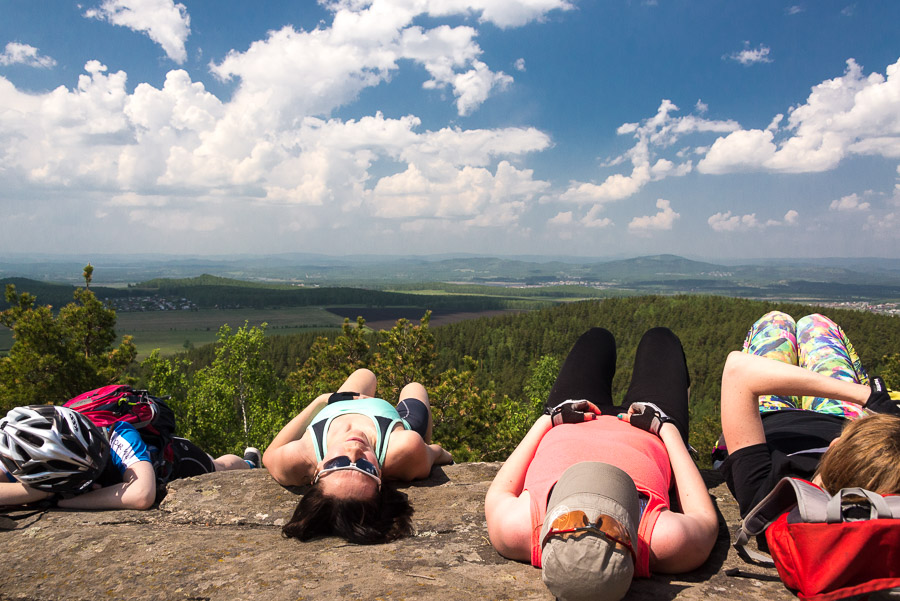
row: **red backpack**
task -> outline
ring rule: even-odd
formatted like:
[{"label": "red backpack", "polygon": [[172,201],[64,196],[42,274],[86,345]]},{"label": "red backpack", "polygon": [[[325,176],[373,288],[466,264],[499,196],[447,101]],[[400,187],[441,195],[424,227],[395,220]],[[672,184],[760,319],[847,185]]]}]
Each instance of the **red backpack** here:
[{"label": "red backpack", "polygon": [[109,385],[77,395],[63,405],[84,415],[100,428],[107,428],[118,422],[130,423],[140,434],[143,440],[158,451],[151,454],[160,492],[164,492],[164,485],[170,480],[176,458],[175,452],[176,448],[172,443],[176,425],[174,412],[162,398],[152,396],[145,390],[134,390],[130,385]]},{"label": "red backpack", "polygon": [[[774,490],[746,515],[736,535],[734,546],[744,561],[775,566],[784,585],[803,600],[828,601],[900,587],[900,495],[881,495],[859,488],[843,489],[833,496],[812,483],[800,479],[785,477],[777,484]],[[746,548],[750,538],[764,532],[771,558]],[[847,501],[848,496],[859,500]]]}]

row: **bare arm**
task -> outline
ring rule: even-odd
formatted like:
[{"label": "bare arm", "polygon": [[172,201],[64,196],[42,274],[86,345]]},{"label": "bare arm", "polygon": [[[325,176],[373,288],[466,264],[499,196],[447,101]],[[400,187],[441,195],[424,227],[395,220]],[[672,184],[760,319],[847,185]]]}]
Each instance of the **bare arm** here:
[{"label": "bare arm", "polygon": [[80,509],[133,509],[142,510],[150,508],[154,503],[156,495],[156,477],[152,464],[148,461],[138,461],[125,470],[122,483],[90,491],[72,498],[60,500],[58,506],[63,508]]},{"label": "bare arm", "polygon": [[868,386],[822,375],[800,367],[754,355],[733,351],[727,358],[722,378],[721,401],[722,427],[728,449],[732,453],[741,448],[766,442],[758,407],[758,396],[768,394],[790,396],[815,396],[842,400],[864,406],[871,392]]},{"label": "bare arm", "polygon": [[715,543],[718,532],[718,518],[705,484],[685,445],[677,428],[671,423],[664,423],[659,434],[667,449],[674,478],[679,503],[683,513],[665,511],[659,517],[651,539],[651,570],[663,573],[683,573],[697,568],[705,562]]},{"label": "bare arm", "polygon": [[502,555],[511,559],[526,560],[531,557],[531,537],[530,496],[523,494],[526,472],[543,437],[552,428],[549,416],[544,415],[538,419],[497,473],[487,493],[485,501],[485,510],[490,540],[495,549]]},{"label": "bare arm", "polygon": [[44,492],[34,488],[18,482],[2,482],[0,485],[0,506],[7,505],[22,505],[39,501],[51,496],[51,493]]},{"label": "bare arm", "polygon": [[263,455],[263,463],[273,477],[280,483],[284,485],[297,485],[308,484],[315,466],[307,466],[305,457],[301,451],[300,441],[309,425],[315,417],[327,404],[329,395],[323,394],[318,397],[289,422],[282,429],[266,449]]},{"label": "bare arm", "polygon": [[391,480],[409,481],[428,478],[434,465],[445,465],[452,461],[451,455],[438,444],[426,444],[421,436],[413,431],[400,429],[392,432],[387,456],[383,467],[385,476]]}]

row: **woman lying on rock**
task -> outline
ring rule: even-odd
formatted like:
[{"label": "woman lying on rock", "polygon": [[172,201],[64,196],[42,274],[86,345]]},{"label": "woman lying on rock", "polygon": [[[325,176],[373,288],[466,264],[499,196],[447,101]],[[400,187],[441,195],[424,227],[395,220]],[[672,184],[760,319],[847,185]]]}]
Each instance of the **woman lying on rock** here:
[{"label": "woman lying on rock", "polygon": [[[538,419],[498,472],[486,496],[485,509],[490,541],[500,554],[541,567],[543,580],[554,596],[565,601],[586,600],[619,600],[627,593],[633,577],[647,577],[652,573],[677,573],[691,571],[705,562],[717,537],[717,516],[701,475],[691,459],[687,446],[689,376],[680,340],[666,328],[652,328],[643,337],[636,352],[632,380],[621,407],[614,405],[611,386],[616,364],[615,340],[609,330],[594,328],[581,335],[567,357],[546,401],[547,414]],[[670,510],[670,491],[674,490],[679,511]]]},{"label": "woman lying on rock", "polygon": [[796,323],[789,314],[773,311],[759,319],[750,329],[742,351],[729,353],[723,373],[721,407],[724,446],[716,450],[720,460],[729,453],[719,467],[744,516],[773,489],[781,477],[792,476],[811,480],[833,495],[846,487],[861,487],[881,494],[900,493],[900,411],[879,377],[870,379],[842,329],[827,317],[818,314],[806,316]]},{"label": "woman lying on rock", "polygon": [[[145,443],[136,429],[129,423],[119,422],[106,429],[99,428],[83,415],[65,406],[36,405],[13,408],[0,423],[0,506],[21,505],[49,500],[60,507],[74,509],[149,509],[157,498],[157,479],[151,458],[152,449]],[[173,438],[177,456],[171,479],[190,477],[214,471],[250,468],[250,461],[228,454],[214,460],[195,445],[183,438]]]},{"label": "woman lying on rock", "polygon": [[428,396],[422,384],[410,383],[402,389],[397,407],[375,397],[376,376],[368,369],[359,369],[349,376],[335,394],[322,394],[283,428],[265,451],[262,462],[281,485],[312,485],[302,498],[290,521],[283,528],[284,535],[306,541],[317,536],[337,535],[353,543],[368,544],[387,542],[411,534],[412,509],[404,495],[388,484],[387,480],[406,481],[428,478],[433,465],[451,464],[451,455],[437,444],[430,444],[433,425]]}]

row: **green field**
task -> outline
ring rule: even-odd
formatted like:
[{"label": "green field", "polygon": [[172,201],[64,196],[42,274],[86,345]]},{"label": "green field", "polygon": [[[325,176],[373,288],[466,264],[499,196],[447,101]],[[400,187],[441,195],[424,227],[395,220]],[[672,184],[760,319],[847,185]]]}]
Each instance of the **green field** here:
[{"label": "green field", "polygon": [[[296,307],[276,309],[247,309],[183,311],[126,312],[118,313],[116,330],[120,335],[132,334],[138,350],[138,360],[147,356],[153,349],[160,348],[164,355],[182,351],[188,345],[199,346],[216,341],[217,330],[226,323],[235,330],[246,322],[256,326],[266,321],[268,335],[292,334],[317,329],[339,327],[343,322],[342,318],[317,307]],[[0,350],[8,347],[0,337]],[[9,338],[9,331],[1,332]]]}]

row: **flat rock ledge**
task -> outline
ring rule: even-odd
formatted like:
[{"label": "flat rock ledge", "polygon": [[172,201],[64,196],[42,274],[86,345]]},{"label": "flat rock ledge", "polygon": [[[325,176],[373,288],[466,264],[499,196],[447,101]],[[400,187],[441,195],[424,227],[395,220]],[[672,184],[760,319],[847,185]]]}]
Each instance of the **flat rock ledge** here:
[{"label": "flat rock ledge", "polygon": [[[483,510],[483,499],[500,463],[472,463],[435,468],[429,479],[403,487],[415,509],[416,536],[385,545],[357,546],[332,537],[303,543],[281,537],[280,527],[291,514],[300,496],[274,482],[265,470],[216,473],[172,483],[162,504],[148,511],[114,511],[81,512],[56,509],[14,521],[0,517],[0,600],[30,601],[131,599],[176,601],[263,600],[460,600],[553,599],[542,584],[539,569],[500,557],[489,544]],[[743,601],[793,599],[773,570],[744,564],[730,547],[729,539],[739,521],[736,503],[717,472],[702,473],[720,513],[720,535],[712,555],[702,568],[688,574],[635,580],[626,600],[739,599]],[[19,518],[26,512],[6,513]]]}]

